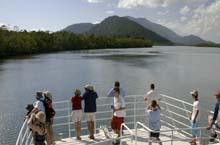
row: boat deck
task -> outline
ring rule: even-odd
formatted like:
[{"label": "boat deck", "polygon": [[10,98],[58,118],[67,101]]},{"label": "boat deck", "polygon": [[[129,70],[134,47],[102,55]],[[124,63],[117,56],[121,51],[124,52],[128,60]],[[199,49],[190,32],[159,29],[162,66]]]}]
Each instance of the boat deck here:
[{"label": "boat deck", "polygon": [[[65,138],[60,141],[56,141],[56,145],[85,145],[89,144],[104,145],[112,145],[112,141],[111,139],[107,140],[103,133],[98,133],[96,134],[95,135],[96,140],[89,139],[88,135],[82,136],[81,135],[82,140],[81,141],[77,140],[76,139],[75,137],[71,138]],[[189,145],[189,143],[190,139],[185,136],[184,135],[177,132],[174,132],[173,137],[173,145]],[[137,142],[138,145],[144,145],[148,144],[148,133],[143,129],[138,129]],[[160,137],[161,141],[163,141],[163,145],[171,145],[171,132],[170,134],[166,133],[167,134],[161,134]],[[131,137],[126,137],[128,138],[121,139],[122,143],[122,145],[135,145],[135,138],[133,138],[134,140],[132,141]],[[124,131],[124,136],[130,135],[128,131]],[[202,144],[206,145],[210,144],[208,142],[203,142]],[[219,145],[220,143],[212,143],[212,145]],[[155,142],[151,145],[157,144],[159,143]],[[134,132],[135,132],[135,130],[131,130]]]}]

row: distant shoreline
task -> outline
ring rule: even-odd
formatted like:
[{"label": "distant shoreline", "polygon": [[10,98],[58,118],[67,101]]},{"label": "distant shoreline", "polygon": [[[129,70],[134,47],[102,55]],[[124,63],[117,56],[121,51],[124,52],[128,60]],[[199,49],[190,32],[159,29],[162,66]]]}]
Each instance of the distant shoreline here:
[{"label": "distant shoreline", "polygon": [[45,53],[65,51],[84,50],[101,49],[130,48],[153,47],[153,42],[147,39],[143,38],[136,38],[121,36],[113,36],[109,37],[105,36],[96,36],[92,34],[78,34],[67,32],[57,32],[53,33],[40,31],[36,32],[34,31],[30,32],[24,31],[20,32],[5,30],[0,28],[0,59],[10,58],[17,56],[27,56],[35,54],[40,54]]}]

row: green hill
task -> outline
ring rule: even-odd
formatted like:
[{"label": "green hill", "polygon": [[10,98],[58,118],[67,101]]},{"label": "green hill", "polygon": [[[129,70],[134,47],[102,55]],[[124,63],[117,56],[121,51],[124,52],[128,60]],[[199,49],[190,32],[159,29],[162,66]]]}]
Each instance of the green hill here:
[{"label": "green hill", "polygon": [[89,30],[88,33],[91,33],[96,35],[107,36],[122,36],[138,38],[143,38],[151,40],[154,44],[159,45],[172,45],[173,43],[167,39],[163,37],[159,36],[159,35],[152,31],[147,29],[133,21],[132,21],[125,17],[111,16],[102,21],[101,23],[96,25]]}]

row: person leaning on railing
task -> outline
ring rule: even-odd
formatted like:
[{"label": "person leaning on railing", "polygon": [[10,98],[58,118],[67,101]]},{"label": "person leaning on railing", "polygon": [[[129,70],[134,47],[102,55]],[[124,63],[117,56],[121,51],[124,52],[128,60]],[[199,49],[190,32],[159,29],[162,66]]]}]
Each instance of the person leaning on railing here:
[{"label": "person leaning on railing", "polygon": [[81,101],[82,103],[81,91],[78,89],[76,89],[74,93],[76,95],[72,97],[71,96],[72,108],[72,116],[74,121],[76,134],[76,138],[77,140],[81,140],[81,136],[80,138],[81,132],[81,127],[82,111],[82,106]]},{"label": "person leaning on railing", "polygon": [[55,144],[54,140],[54,136],[53,125],[54,121],[55,111],[52,104],[52,95],[49,91],[45,91],[43,92],[44,98],[45,113],[46,115],[46,124],[45,122],[47,135],[46,138],[46,140],[48,144],[48,145],[52,145]]},{"label": "person leaning on railing", "polygon": [[95,123],[94,125],[95,117],[95,113],[97,109],[96,104],[96,100],[98,97],[97,93],[94,90],[93,86],[88,84],[89,85],[85,85],[85,93],[83,95],[82,100],[84,100],[84,107],[85,119],[86,117],[89,133],[90,134],[89,137],[91,139],[95,139],[94,135],[95,131]]},{"label": "person leaning on railing", "polygon": [[153,84],[150,84],[150,89],[144,96],[144,101],[148,102],[147,103],[146,106],[148,106],[151,102],[153,100],[160,101],[161,100],[160,95],[155,89],[155,84],[151,83]]},{"label": "person leaning on railing", "polygon": [[125,93],[124,89],[120,87],[120,82],[119,81],[115,81],[114,86],[115,87],[112,87],[109,91],[108,90],[107,97],[114,97],[114,89],[117,88],[118,88],[120,92],[120,96],[123,97],[125,97]]},{"label": "person leaning on railing", "polygon": [[40,111],[36,114],[32,113],[27,123],[30,128],[32,129],[33,141],[34,145],[46,145],[45,142],[46,132],[45,123],[46,117],[44,112]]},{"label": "person leaning on railing", "polygon": [[213,115],[209,115],[208,120],[208,124],[207,129],[210,129],[211,131],[211,137],[210,141],[212,142],[216,139],[214,138],[217,138],[217,134],[214,127],[213,126],[214,124],[216,128],[220,129],[220,111],[219,113],[220,105],[220,91],[216,91],[215,95],[217,102],[215,105],[214,113]]},{"label": "person leaning on railing", "polygon": [[156,132],[150,132],[150,136],[149,140],[150,138],[149,145],[153,144],[152,143],[152,138],[156,138],[157,141],[159,141],[159,145],[162,145],[162,141],[161,143],[159,136],[160,136],[160,133],[159,132],[161,127],[160,118],[161,109],[160,109],[159,105],[158,105],[156,100],[152,100],[148,107],[147,106],[146,112],[149,119],[149,124],[146,126],[149,126],[150,129]]}]

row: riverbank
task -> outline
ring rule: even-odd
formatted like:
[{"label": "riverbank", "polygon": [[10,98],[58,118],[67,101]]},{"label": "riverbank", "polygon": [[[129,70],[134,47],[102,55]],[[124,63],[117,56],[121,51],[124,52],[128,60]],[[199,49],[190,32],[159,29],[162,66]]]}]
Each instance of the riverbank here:
[{"label": "riverbank", "polygon": [[111,37],[97,36],[89,34],[76,34],[68,32],[57,32],[53,33],[40,31],[36,32],[35,31],[29,32],[26,31],[18,32],[6,30],[0,28],[0,58],[6,58],[14,56],[19,56],[36,54],[43,53],[54,52],[74,50],[82,50],[95,49],[118,48],[133,48],[152,47],[154,43],[149,40],[142,38],[120,37],[119,36],[115,37],[115,36]]}]

